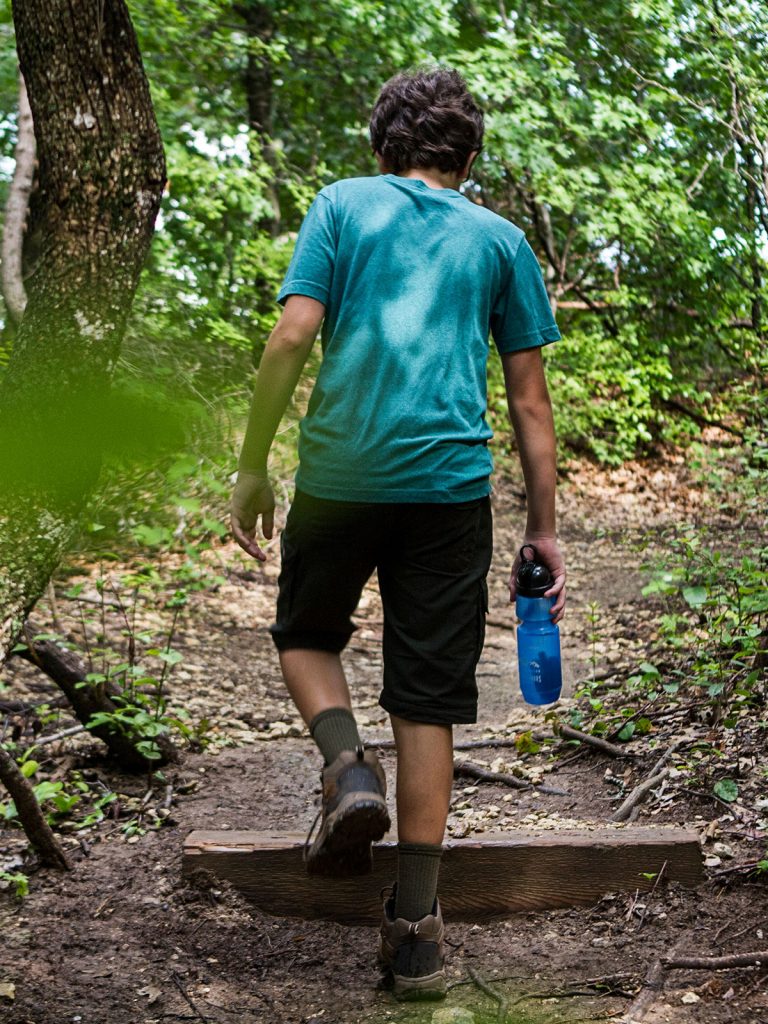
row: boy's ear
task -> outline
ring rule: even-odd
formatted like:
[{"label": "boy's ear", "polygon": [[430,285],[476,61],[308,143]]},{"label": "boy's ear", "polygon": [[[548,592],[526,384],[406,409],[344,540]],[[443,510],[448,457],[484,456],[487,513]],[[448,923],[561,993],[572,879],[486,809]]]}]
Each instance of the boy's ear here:
[{"label": "boy's ear", "polygon": [[381,154],[372,148],[373,155],[376,159],[379,169],[382,174],[389,173],[389,168]]},{"label": "boy's ear", "polygon": [[462,175],[463,180],[469,177],[470,172],[473,164],[481,149],[477,149],[472,151],[469,156]]}]

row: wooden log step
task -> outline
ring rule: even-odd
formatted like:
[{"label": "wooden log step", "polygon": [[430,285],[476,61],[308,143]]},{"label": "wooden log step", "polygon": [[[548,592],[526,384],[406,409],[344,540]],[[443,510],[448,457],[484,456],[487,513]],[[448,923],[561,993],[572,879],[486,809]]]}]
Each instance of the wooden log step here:
[{"label": "wooden log step", "polygon": [[[702,881],[702,857],[698,835],[693,831],[661,827],[596,828],[592,830],[537,831],[528,829],[446,841],[440,873],[440,900],[446,920],[478,921],[508,916],[516,912],[593,903],[608,892],[650,890],[663,868],[663,878],[691,887]],[[278,916],[333,920],[353,924],[378,924],[381,917],[380,890],[396,878],[396,842],[374,845],[374,873],[356,878],[330,879],[307,876],[302,859],[303,835],[292,833],[216,830],[192,830],[183,846],[182,875],[187,877],[202,867],[230,884],[263,911]]]}]

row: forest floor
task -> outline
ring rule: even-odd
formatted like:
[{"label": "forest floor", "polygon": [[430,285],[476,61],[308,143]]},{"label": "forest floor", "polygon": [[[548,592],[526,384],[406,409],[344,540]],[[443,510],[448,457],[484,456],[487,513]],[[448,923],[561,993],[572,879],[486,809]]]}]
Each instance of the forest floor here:
[{"label": "forest floor", "polygon": [[[0,893],[0,1020],[13,1024],[150,1024],[178,1020],[335,1024],[431,1022],[439,1006],[402,1006],[378,987],[374,929],[270,917],[243,900],[228,884],[209,879],[195,886],[181,878],[182,842],[192,829],[309,829],[318,804],[319,759],[282,687],[269,633],[280,557],[274,540],[263,572],[230,542],[217,545],[215,559],[225,581],[194,593],[178,624],[172,647],[184,656],[168,677],[170,706],[186,708],[194,724],[209,719],[203,743],[184,751],[181,765],[165,769],[165,782],[146,800],[147,779],[122,774],[103,760],[103,746],[84,733],[40,748],[35,755],[50,780],[72,776],[121,794],[103,822],[62,836],[75,868],[67,874],[35,869],[20,832],[8,824],[0,830],[0,870],[25,870],[30,877],[27,897]],[[472,1010],[476,1024],[497,1020],[500,999],[508,1000],[508,1023],[531,1024],[619,1019],[656,958],[670,953],[709,956],[768,948],[767,884],[723,869],[766,856],[766,805],[759,749],[741,746],[737,766],[741,798],[733,804],[671,781],[641,805],[637,824],[679,824],[698,830],[708,859],[707,879],[695,892],[662,882],[650,896],[611,893],[595,905],[519,914],[489,924],[449,923],[448,1006]],[[579,683],[594,678],[592,698],[627,702],[613,685],[653,656],[658,633],[659,598],[642,596],[644,561],[662,558],[665,538],[682,523],[701,522],[708,517],[706,492],[693,482],[682,454],[608,471],[580,464],[560,488],[560,530],[569,572],[567,612],[562,627],[565,688],[561,711],[585,702],[572,696]],[[471,750],[473,763],[561,786],[569,795],[561,797],[457,778],[448,834],[459,837],[531,826],[564,829],[608,822],[622,794],[646,776],[661,750],[674,739],[709,726],[694,712],[653,720],[653,729],[626,744],[638,757],[621,763],[591,749],[557,742]],[[507,577],[525,515],[519,483],[499,480],[494,497],[496,547],[486,645],[479,672],[480,714],[477,725],[456,728],[456,742],[517,737],[552,729],[542,711],[524,706],[517,691],[512,607],[508,604]],[[764,969],[671,972],[645,1019],[648,1024],[767,1024],[768,994]],[[364,594],[346,661],[354,703],[366,740],[389,739],[387,717],[378,705],[382,622],[374,584]],[[78,574],[57,581],[56,627],[82,643],[83,622],[63,592],[77,578],[87,584],[77,600],[99,602],[98,567],[82,565]],[[28,664],[13,658],[4,669],[2,700],[54,700],[55,689]],[[137,610],[136,630],[158,635],[167,627],[169,611],[148,605]],[[108,604],[100,627],[119,645],[122,620]],[[120,826],[143,808],[142,829],[130,836]],[[50,602],[40,604],[36,619],[46,629],[54,623]],[[471,979],[470,968],[499,994],[494,1000]],[[394,754],[381,753],[391,786],[394,781]],[[170,815],[153,814],[170,792]],[[729,523],[712,523],[727,540]],[[107,572],[117,575],[126,566],[111,562]],[[70,724],[64,714],[48,731]]]}]

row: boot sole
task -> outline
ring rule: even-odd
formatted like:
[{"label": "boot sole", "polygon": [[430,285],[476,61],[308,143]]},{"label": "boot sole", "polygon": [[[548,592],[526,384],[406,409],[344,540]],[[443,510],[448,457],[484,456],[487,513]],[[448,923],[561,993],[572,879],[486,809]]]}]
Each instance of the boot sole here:
[{"label": "boot sole", "polygon": [[393,975],[393,995],[400,1001],[435,1001],[445,999],[447,992],[445,973],[441,970],[432,974],[416,978]]},{"label": "boot sole", "polygon": [[306,868],[308,874],[335,877],[366,874],[372,871],[372,858],[371,843],[380,840],[390,828],[390,818],[384,799],[375,793],[347,793],[336,809],[327,817],[307,856]]}]

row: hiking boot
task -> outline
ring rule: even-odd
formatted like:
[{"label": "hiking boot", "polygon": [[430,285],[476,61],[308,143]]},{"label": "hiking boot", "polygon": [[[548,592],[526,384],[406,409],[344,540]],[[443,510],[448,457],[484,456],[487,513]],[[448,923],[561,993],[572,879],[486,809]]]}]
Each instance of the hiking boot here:
[{"label": "hiking boot", "polygon": [[371,872],[373,867],[371,843],[382,838],[390,827],[390,819],[386,804],[386,779],[375,752],[358,747],[356,751],[342,751],[333,763],[322,770],[322,803],[318,818],[322,818],[319,832],[310,846],[311,829],[305,847],[304,859],[308,874],[331,876],[359,875]]},{"label": "hiking boot", "polygon": [[439,902],[436,898],[431,913],[414,922],[394,917],[395,899],[395,887],[390,895],[384,902],[384,914],[380,931],[379,960],[386,973],[395,997],[401,1001],[436,1000],[444,998],[447,992],[444,965],[444,925]]}]

